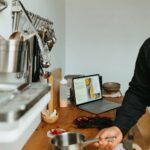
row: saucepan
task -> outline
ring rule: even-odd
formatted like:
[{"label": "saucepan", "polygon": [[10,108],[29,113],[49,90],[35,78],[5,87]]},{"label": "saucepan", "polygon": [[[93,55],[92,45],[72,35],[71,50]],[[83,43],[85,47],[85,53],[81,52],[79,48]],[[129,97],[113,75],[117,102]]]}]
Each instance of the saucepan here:
[{"label": "saucepan", "polygon": [[85,136],[83,134],[76,132],[66,132],[64,133],[63,133],[59,135],[54,136],[51,140],[52,148],[52,150],[86,150],[86,146],[89,144],[96,142],[100,141],[99,140],[98,138],[95,139],[85,140]]},{"label": "saucepan", "polygon": [[23,41],[19,40],[9,39],[11,40],[2,40],[4,39],[0,40],[0,72],[23,72],[24,70],[25,61],[26,55],[28,48],[27,43]]}]

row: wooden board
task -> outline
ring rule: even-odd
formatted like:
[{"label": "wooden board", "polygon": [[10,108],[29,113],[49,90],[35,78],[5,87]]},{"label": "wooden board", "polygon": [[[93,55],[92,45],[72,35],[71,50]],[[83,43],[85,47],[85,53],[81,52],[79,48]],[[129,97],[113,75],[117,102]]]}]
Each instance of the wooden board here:
[{"label": "wooden board", "polygon": [[60,81],[62,77],[62,72],[61,68],[57,68],[57,69],[52,70],[50,77],[49,76],[48,80],[51,85],[51,87],[50,94],[51,92],[51,97],[50,101],[48,105],[48,109],[52,112],[53,112],[53,110],[57,108],[59,105],[59,90],[60,86],[58,85],[60,85]]}]

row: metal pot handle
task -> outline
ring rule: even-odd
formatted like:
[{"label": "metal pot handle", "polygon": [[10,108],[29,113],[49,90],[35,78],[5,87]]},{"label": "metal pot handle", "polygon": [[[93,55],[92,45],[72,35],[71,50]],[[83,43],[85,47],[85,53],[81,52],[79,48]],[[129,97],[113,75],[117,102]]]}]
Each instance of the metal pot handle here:
[{"label": "metal pot handle", "polygon": [[[82,145],[83,147],[88,145],[89,144],[96,142],[100,142],[98,141],[102,139],[100,138],[97,138],[93,139],[82,142]],[[109,141],[107,142],[112,142],[117,138],[114,136],[110,137],[106,137],[105,140]]]},{"label": "metal pot handle", "polygon": [[93,139],[92,139],[82,142],[82,146],[84,147],[88,145],[89,144],[94,143],[99,141],[99,139],[97,138]]}]

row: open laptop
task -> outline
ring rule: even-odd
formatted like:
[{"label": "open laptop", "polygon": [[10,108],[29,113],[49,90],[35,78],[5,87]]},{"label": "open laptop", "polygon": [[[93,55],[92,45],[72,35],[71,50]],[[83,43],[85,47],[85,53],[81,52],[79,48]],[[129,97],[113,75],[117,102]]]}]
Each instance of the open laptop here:
[{"label": "open laptop", "polygon": [[79,108],[86,111],[96,114],[97,114],[111,110],[117,108],[121,106],[122,105],[114,102],[111,102],[103,99],[102,96],[102,77],[98,74],[93,74],[95,75],[91,75],[79,77],[77,78],[73,78],[73,86],[75,101],[75,105]]}]

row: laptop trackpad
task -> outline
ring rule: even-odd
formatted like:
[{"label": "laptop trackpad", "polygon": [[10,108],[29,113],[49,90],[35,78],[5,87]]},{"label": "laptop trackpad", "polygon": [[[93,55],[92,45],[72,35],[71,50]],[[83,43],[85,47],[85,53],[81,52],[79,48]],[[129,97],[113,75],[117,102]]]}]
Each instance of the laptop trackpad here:
[{"label": "laptop trackpad", "polygon": [[97,101],[81,105],[78,106],[79,108],[92,113],[96,114],[104,112],[117,108],[121,106],[122,105],[114,102],[112,102],[105,100],[99,100]]}]

